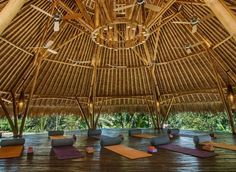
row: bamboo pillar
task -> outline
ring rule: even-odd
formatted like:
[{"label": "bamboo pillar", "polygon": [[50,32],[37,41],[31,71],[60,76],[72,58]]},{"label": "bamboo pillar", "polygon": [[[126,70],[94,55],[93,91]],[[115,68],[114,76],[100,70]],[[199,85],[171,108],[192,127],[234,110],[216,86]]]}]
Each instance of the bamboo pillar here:
[{"label": "bamboo pillar", "polygon": [[229,105],[224,94],[222,84],[220,81],[219,74],[217,72],[216,67],[214,63],[215,62],[210,63],[212,64],[213,73],[215,77],[215,78],[218,88],[221,99],[224,106],[229,119],[230,124],[231,126],[232,134],[236,134],[235,125],[234,123],[232,110],[231,110]]},{"label": "bamboo pillar", "polygon": [[10,0],[7,4],[2,10],[0,13],[0,37],[3,32],[9,25],[13,19],[15,17],[22,7],[28,0]]},{"label": "bamboo pillar", "polygon": [[207,6],[209,7],[219,20],[224,26],[225,28],[234,38],[236,41],[236,18],[231,11],[224,3],[222,0],[204,0]]},{"label": "bamboo pillar", "polygon": [[7,108],[2,99],[0,95],[0,105],[1,105],[7,119],[9,123],[13,133],[14,138],[16,136],[17,138],[17,134],[15,126],[11,118]]},{"label": "bamboo pillar", "polygon": [[173,97],[170,102],[168,106],[167,111],[161,125],[162,130],[164,125],[164,124],[167,120],[169,116],[170,111],[174,100],[174,97]]}]

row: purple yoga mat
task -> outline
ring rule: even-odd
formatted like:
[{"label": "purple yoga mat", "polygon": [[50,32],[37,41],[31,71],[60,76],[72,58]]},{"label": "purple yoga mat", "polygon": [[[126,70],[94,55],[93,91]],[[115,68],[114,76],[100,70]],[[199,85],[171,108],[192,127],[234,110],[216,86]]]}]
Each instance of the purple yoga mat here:
[{"label": "purple yoga mat", "polygon": [[58,147],[53,147],[53,150],[58,160],[59,159],[67,159],[80,158],[84,157],[75,147],[71,146],[62,146]]},{"label": "purple yoga mat", "polygon": [[172,151],[181,153],[194,156],[202,158],[207,158],[212,157],[217,155],[215,153],[201,150],[189,148],[183,147],[176,145],[172,144],[168,144],[166,145],[161,145],[157,147],[163,149],[164,149]]}]

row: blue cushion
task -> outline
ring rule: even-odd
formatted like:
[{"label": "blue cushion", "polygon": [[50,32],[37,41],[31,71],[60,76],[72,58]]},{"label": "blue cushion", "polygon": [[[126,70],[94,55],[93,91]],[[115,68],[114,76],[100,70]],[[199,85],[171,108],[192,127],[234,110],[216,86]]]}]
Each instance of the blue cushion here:
[{"label": "blue cushion", "polygon": [[196,144],[194,145],[198,145],[203,142],[210,142],[211,141],[211,137],[208,135],[204,135],[200,136],[194,136],[193,138],[193,142]]},{"label": "blue cushion", "polygon": [[13,139],[9,139],[3,140],[1,141],[1,145],[2,147],[9,146],[24,145],[25,141],[25,139],[23,138],[15,138]]},{"label": "blue cushion", "polygon": [[100,129],[89,129],[88,132],[88,137],[95,136],[100,136],[102,134],[102,130]]},{"label": "blue cushion", "polygon": [[136,135],[137,134],[141,134],[142,132],[142,130],[140,129],[130,129],[128,132],[129,136]]},{"label": "blue cushion", "polygon": [[166,136],[156,137],[151,139],[150,142],[152,146],[156,146],[160,145],[169,144],[170,142],[169,136],[168,135],[164,135]]},{"label": "blue cushion", "polygon": [[52,147],[67,146],[72,146],[74,142],[73,138],[66,138],[64,139],[54,139],[51,141],[51,145]]},{"label": "blue cushion", "polygon": [[64,135],[64,131],[48,131],[48,136],[53,136]]},{"label": "blue cushion", "polygon": [[106,136],[102,136],[101,139],[100,144],[102,147],[106,146],[117,145],[121,143],[122,141],[121,137],[117,136],[119,137],[112,137]]},{"label": "blue cushion", "polygon": [[175,136],[179,135],[179,131],[180,133],[179,129],[169,129],[168,128],[167,133]]}]

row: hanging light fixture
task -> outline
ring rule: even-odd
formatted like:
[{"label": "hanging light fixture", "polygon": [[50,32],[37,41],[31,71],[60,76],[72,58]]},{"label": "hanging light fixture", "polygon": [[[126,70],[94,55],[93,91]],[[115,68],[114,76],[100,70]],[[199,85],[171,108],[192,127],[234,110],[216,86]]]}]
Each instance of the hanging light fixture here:
[{"label": "hanging light fixture", "polygon": [[231,84],[228,84],[227,87],[227,95],[228,99],[230,102],[231,103],[235,102],[234,101],[234,97],[233,88]]},{"label": "hanging light fixture", "polygon": [[160,103],[159,96],[157,96],[157,99],[156,104],[158,112],[160,112]]},{"label": "hanging light fixture", "polygon": [[22,109],[24,105],[25,97],[23,90],[20,94],[19,98],[19,102],[18,103],[19,109]]}]

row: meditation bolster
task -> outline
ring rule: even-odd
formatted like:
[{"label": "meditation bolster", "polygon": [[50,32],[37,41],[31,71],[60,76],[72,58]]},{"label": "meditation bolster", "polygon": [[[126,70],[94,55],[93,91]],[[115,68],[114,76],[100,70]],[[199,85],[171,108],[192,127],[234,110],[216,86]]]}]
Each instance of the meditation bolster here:
[{"label": "meditation bolster", "polygon": [[168,129],[167,132],[169,134],[174,135],[176,135],[174,136],[179,135],[179,129]]},{"label": "meditation bolster", "polygon": [[23,138],[16,138],[18,139],[14,138],[16,139],[12,139],[2,140],[1,142],[1,146],[4,147],[9,146],[24,145],[25,141],[25,139]]},{"label": "meditation bolster", "polygon": [[88,134],[89,138],[91,136],[97,136],[101,135],[102,131],[101,129],[90,129],[88,130]]},{"label": "meditation bolster", "polygon": [[160,145],[169,144],[170,142],[170,140],[168,136],[166,135],[167,136],[156,137],[151,139],[150,142],[152,146],[156,146]]},{"label": "meditation bolster", "polygon": [[140,129],[130,129],[128,132],[129,136],[131,136],[137,134],[141,134],[142,132],[142,130]]},{"label": "meditation bolster", "polygon": [[74,142],[73,138],[66,138],[64,139],[54,139],[51,141],[51,145],[52,147],[67,146],[72,146]]},{"label": "meditation bolster", "polygon": [[210,142],[211,141],[211,137],[208,135],[204,135],[200,136],[194,136],[193,138],[193,142],[196,144],[194,145],[198,145],[203,142]]},{"label": "meditation bolster", "polygon": [[101,139],[100,144],[102,147],[106,146],[117,145],[121,143],[122,141],[123,140],[119,137],[120,136],[116,137],[102,136]]},{"label": "meditation bolster", "polygon": [[64,135],[64,131],[48,131],[48,136],[53,136]]}]

